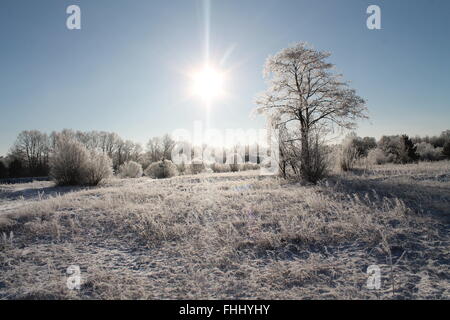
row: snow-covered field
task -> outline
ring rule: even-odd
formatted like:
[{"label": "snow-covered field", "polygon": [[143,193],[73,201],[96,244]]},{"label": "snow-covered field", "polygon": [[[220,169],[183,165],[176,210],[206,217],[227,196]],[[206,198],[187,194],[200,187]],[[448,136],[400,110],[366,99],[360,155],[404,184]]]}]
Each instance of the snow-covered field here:
[{"label": "snow-covered field", "polygon": [[[352,174],[333,176],[316,187],[258,175],[258,171],[250,172],[182,176],[164,180],[140,179],[114,179],[97,188],[60,188],[45,182],[0,186],[0,298],[80,299],[248,299],[333,299],[450,298],[450,240],[449,231],[450,201],[450,162],[397,166],[393,165],[364,169]],[[81,271],[81,290],[67,289],[67,267],[78,265]],[[378,264],[381,271],[381,289],[367,289],[367,267]]]}]

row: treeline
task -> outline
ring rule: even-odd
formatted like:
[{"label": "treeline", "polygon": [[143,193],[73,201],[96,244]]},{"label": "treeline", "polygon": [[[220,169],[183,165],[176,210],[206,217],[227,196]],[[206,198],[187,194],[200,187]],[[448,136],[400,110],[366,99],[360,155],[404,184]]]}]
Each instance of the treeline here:
[{"label": "treeline", "polygon": [[380,164],[391,163],[402,164],[420,161],[437,161],[445,159],[450,159],[450,129],[442,132],[440,136],[427,137],[421,137],[417,136],[412,138],[406,135],[383,136],[377,141],[373,138],[368,137],[362,138],[353,133],[347,136],[342,143],[341,148],[340,166],[344,171],[351,170],[358,160],[364,160],[370,164]]},{"label": "treeline", "polygon": [[128,140],[124,140],[114,133],[99,131],[91,131],[87,132],[68,130],[64,130],[61,132],[53,132],[49,135],[37,130],[22,131],[18,136],[9,153],[6,157],[0,157],[0,178],[40,177],[49,175],[50,169],[50,159],[55,150],[59,136],[62,135],[80,142],[89,150],[95,150],[107,154],[113,162],[114,168],[118,168],[120,165],[129,160],[138,160],[142,153],[142,148],[140,145]]},{"label": "treeline", "polygon": [[[37,130],[21,131],[6,157],[0,157],[0,179],[7,178],[40,177],[50,176],[51,160],[57,149],[58,140],[62,137],[78,142],[89,151],[105,154],[111,159],[114,172],[119,173],[120,169],[125,163],[134,162],[138,163],[144,168],[162,160],[171,160],[173,149],[176,143],[168,134],[162,136],[150,138],[144,149],[141,144],[128,140],[123,139],[117,134],[112,132],[96,131],[83,132],[66,129],[60,132],[53,132],[49,135]],[[194,160],[203,163],[203,154],[207,146],[189,146]],[[226,162],[227,149],[215,148],[212,154]],[[250,162],[250,146],[244,146],[244,155],[242,162]],[[261,161],[258,153],[252,161],[257,163]],[[192,168],[192,172],[199,172],[198,168]],[[178,169],[185,171],[184,165]],[[257,146],[253,149],[259,150]]]}]

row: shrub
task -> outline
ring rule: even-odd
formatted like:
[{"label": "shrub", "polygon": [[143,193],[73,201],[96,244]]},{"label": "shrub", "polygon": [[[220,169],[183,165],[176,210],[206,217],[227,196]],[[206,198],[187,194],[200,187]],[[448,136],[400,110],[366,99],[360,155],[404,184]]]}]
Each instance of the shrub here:
[{"label": "shrub", "polygon": [[375,164],[379,165],[384,164],[388,162],[391,162],[391,158],[382,150],[378,148],[376,148],[371,150],[370,150],[368,154],[367,159],[370,164]]},{"label": "shrub", "polygon": [[426,142],[423,142],[416,144],[417,152],[421,161],[437,161],[443,158],[443,148],[436,148],[431,144]]},{"label": "shrub", "polygon": [[237,163],[231,163],[233,164],[229,164],[230,168],[231,173],[232,172],[236,172],[240,171],[241,167],[241,165]]},{"label": "shrub", "polygon": [[344,171],[349,171],[353,169],[356,162],[358,160],[359,154],[358,150],[353,142],[353,136],[352,138],[351,136],[346,138],[343,142],[341,149],[340,158],[340,168]]},{"label": "shrub", "polygon": [[142,166],[138,163],[133,161],[129,161],[122,164],[119,168],[119,173],[120,177],[125,178],[138,178],[142,176],[143,172]]},{"label": "shrub", "polygon": [[62,136],[57,140],[53,156],[52,155],[50,166],[51,166],[50,175],[55,180],[58,185],[76,185],[80,183],[85,175],[89,159],[89,153],[85,147],[79,142],[72,140],[68,137]]},{"label": "shrub", "polygon": [[212,171],[216,173],[230,172],[230,166],[228,164],[214,163],[211,166]]},{"label": "shrub", "polygon": [[[382,136],[378,143],[377,149],[381,150],[385,156],[384,160],[379,151],[378,154],[382,163],[377,163],[377,161],[373,162],[375,164],[380,164],[388,162],[392,162],[399,163],[400,161],[400,154],[402,147],[402,142],[399,136]],[[371,159],[374,160],[376,159]]]},{"label": "shrub", "polygon": [[180,164],[176,165],[177,167],[177,169],[180,175],[182,175],[186,173],[187,169],[185,164],[184,161]]},{"label": "shrub", "polygon": [[401,145],[401,146],[399,154],[399,162],[402,163],[406,163],[415,162],[419,160],[419,156],[417,152],[417,148],[412,141],[407,135],[403,135],[400,137]]},{"label": "shrub", "polygon": [[89,156],[89,160],[87,164],[85,176],[84,176],[81,184],[86,185],[93,186],[98,185],[101,181],[110,177],[113,175],[112,161],[107,154],[103,153],[99,153],[95,151],[91,151]]},{"label": "shrub", "polygon": [[178,171],[176,166],[172,161],[168,160],[165,160],[161,161],[155,162],[149,165],[148,168],[144,171],[145,175],[155,179],[169,178],[178,175]]},{"label": "shrub", "polygon": [[407,163],[414,162],[418,160],[419,156],[416,151],[414,144],[410,138],[406,134],[401,136],[383,136],[380,140],[378,144],[378,148],[382,150],[387,155],[389,162],[400,163]]},{"label": "shrub", "polygon": [[200,160],[195,160],[195,158],[190,166],[190,170],[192,174],[197,174],[203,172],[206,168],[204,163]]},{"label": "shrub", "polygon": [[51,168],[50,175],[55,180],[58,185],[96,185],[106,178],[112,175],[112,161],[106,154],[99,154],[94,151],[90,153],[81,143],[64,136],[57,138],[54,153],[51,159]]},{"label": "shrub", "polygon": [[260,166],[258,164],[252,163],[245,163],[244,165],[243,163],[242,170],[248,171],[246,170],[256,170],[260,169]]},{"label": "shrub", "polygon": [[310,143],[309,156],[309,163],[305,164],[300,163],[301,168],[300,173],[301,178],[307,181],[315,184],[319,181],[323,179],[328,175],[329,171],[330,164],[328,160],[329,149],[318,140],[320,139],[316,136],[315,138],[311,139]]},{"label": "shrub", "polygon": [[450,141],[449,141],[447,142],[446,142],[443,148],[443,151],[442,152],[445,157],[449,159],[450,159]]}]

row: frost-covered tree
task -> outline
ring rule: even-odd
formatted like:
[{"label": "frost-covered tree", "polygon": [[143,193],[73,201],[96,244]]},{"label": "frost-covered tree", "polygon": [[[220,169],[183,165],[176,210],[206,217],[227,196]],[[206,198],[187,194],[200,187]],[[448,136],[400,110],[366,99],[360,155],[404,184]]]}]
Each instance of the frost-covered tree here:
[{"label": "frost-covered tree", "polygon": [[160,138],[158,137],[153,137],[148,141],[147,146],[147,153],[150,163],[160,161],[163,155],[163,151],[162,142]]},{"label": "frost-covered tree", "polygon": [[162,152],[164,159],[172,160],[171,159],[171,157],[172,151],[175,145],[175,142],[168,133],[161,138]]},{"label": "frost-covered tree", "polygon": [[449,159],[450,159],[450,141],[449,141],[444,145],[443,150],[442,152],[445,157]]},{"label": "frost-covered tree", "polygon": [[402,135],[400,138],[401,143],[400,148],[399,159],[401,163],[405,163],[414,162],[418,160],[419,159],[419,155],[417,153],[417,148],[412,141],[407,135]]},{"label": "frost-covered tree", "polygon": [[44,175],[48,174],[48,165],[50,146],[50,141],[47,135],[37,130],[27,130],[19,133],[19,134],[14,144],[11,149],[11,154],[14,158],[19,159],[26,165],[27,174],[34,175]]},{"label": "frost-covered tree", "polygon": [[336,126],[349,129],[354,128],[356,118],[366,118],[366,108],[364,99],[358,96],[354,90],[348,87],[348,83],[342,80],[342,75],[333,71],[334,65],[326,61],[330,57],[330,53],[315,50],[303,42],[290,47],[282,50],[275,55],[268,58],[265,65],[264,74],[270,85],[266,92],[257,98],[258,111],[269,115],[275,126],[286,124],[290,129],[295,131],[295,139],[301,141],[300,152],[300,173],[302,177],[311,180],[310,173],[316,170],[312,167],[315,155],[311,145],[311,134],[316,128],[321,127],[320,129]]},{"label": "frost-covered tree", "polygon": [[0,179],[2,179],[8,177],[8,169],[6,165],[2,160],[0,157]]},{"label": "frost-covered tree", "polygon": [[419,156],[420,160],[425,161],[436,161],[440,160],[444,157],[443,152],[443,148],[439,147],[435,148],[432,144],[426,142],[422,142],[415,145],[416,147],[417,153]]}]

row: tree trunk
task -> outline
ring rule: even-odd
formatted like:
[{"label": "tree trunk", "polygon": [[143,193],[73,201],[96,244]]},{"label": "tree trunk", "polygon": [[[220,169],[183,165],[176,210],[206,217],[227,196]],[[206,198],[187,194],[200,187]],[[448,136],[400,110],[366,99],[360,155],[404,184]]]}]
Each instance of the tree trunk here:
[{"label": "tree trunk", "polygon": [[305,177],[310,170],[311,161],[310,157],[309,138],[309,130],[306,128],[301,128],[301,175]]}]

